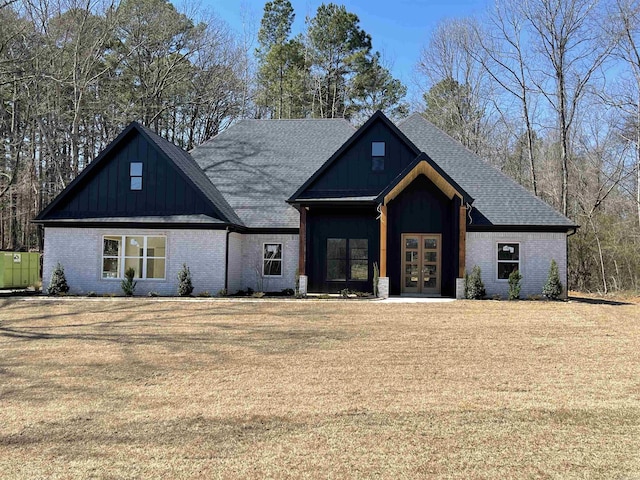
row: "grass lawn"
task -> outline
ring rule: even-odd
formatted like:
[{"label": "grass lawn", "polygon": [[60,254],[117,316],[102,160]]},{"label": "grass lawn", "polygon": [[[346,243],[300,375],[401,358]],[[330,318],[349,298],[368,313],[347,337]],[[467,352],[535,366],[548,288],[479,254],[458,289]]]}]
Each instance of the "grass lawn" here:
[{"label": "grass lawn", "polygon": [[155,301],[151,299],[87,299],[56,301],[36,299],[0,299],[0,478],[50,478],[521,478],[640,479],[640,304],[623,304],[469,301],[435,304],[385,304],[363,301],[238,302],[234,301]]}]

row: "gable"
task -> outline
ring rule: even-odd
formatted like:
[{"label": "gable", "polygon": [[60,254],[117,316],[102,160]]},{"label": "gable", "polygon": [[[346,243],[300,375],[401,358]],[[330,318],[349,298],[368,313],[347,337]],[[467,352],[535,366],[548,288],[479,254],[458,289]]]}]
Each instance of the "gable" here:
[{"label": "gable", "polygon": [[[377,195],[401,172],[412,163],[419,152],[404,136],[381,112],[378,112],[356,132],[350,140],[325,163],[291,199],[318,198],[359,197]],[[373,167],[372,142],[384,142],[384,168],[380,171],[374,171]]]},{"label": "gable", "polygon": [[[159,143],[151,141],[153,133],[148,133],[136,124],[132,124],[89,165],[38,217],[37,220],[74,219],[121,217],[188,215],[202,214],[223,221],[227,220],[220,210],[176,163]],[[131,163],[142,163],[141,190],[132,190]]]}]

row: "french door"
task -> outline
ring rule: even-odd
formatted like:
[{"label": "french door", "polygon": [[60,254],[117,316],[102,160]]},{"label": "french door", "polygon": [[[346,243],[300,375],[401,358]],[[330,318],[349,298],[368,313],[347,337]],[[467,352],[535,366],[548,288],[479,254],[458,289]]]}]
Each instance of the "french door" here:
[{"label": "french door", "polygon": [[441,234],[402,234],[402,293],[425,294],[440,294],[441,290]]}]

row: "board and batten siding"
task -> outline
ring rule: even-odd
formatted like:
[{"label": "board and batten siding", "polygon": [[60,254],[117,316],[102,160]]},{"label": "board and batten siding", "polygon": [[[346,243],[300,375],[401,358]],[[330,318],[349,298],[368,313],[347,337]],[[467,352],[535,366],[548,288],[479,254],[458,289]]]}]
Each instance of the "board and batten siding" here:
[{"label": "board and batten siding", "polygon": [[498,294],[503,298],[508,298],[508,280],[497,280],[497,243],[505,243],[516,242],[520,244],[520,268],[522,276],[520,298],[524,299],[531,295],[541,295],[543,287],[547,279],[552,259],[557,261],[560,279],[564,287],[563,295],[566,296],[566,278],[567,269],[566,246],[566,234],[550,232],[466,232],[466,268],[469,273],[476,264],[480,267],[483,281],[488,298]]},{"label": "board and batten siding", "polygon": [[167,237],[166,252],[166,271],[164,280],[137,280],[136,295],[146,295],[152,291],[164,295],[177,295],[177,275],[184,262],[190,268],[195,295],[206,290],[213,295],[224,288],[225,276],[226,231],[220,230],[90,228],[70,228],[46,227],[44,237],[43,290],[48,287],[52,272],[59,261],[63,266],[71,294],[85,294],[89,292],[122,295],[121,280],[102,278],[102,239],[104,235],[163,235]]}]

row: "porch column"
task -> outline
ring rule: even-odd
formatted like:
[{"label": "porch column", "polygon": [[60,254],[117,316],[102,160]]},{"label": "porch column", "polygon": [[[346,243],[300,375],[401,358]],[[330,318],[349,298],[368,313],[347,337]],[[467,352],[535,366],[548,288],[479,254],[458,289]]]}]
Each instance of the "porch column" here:
[{"label": "porch column", "polygon": [[459,273],[458,278],[464,278],[466,267],[466,221],[467,209],[463,204],[459,209]]},{"label": "porch column", "polygon": [[378,296],[381,298],[389,298],[389,279],[387,275],[387,209],[386,205],[382,204],[380,206],[380,264],[378,284]]},{"label": "porch column", "polygon": [[380,205],[380,264],[379,277],[387,277],[387,209],[386,205]]},{"label": "porch column", "polygon": [[300,210],[299,244],[298,282],[298,290],[297,294],[304,296],[306,296],[307,292],[308,279],[306,275],[306,226],[307,208],[301,205]]}]

